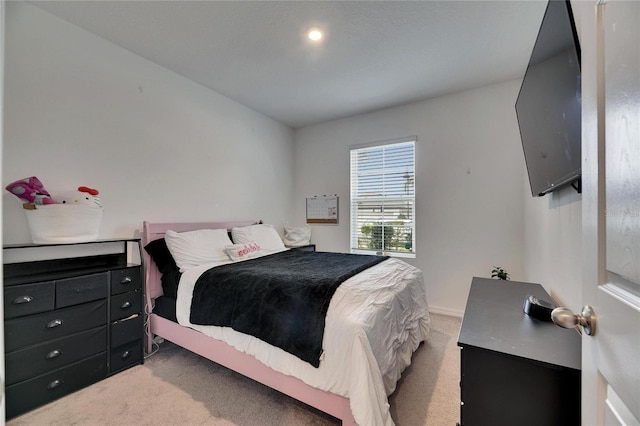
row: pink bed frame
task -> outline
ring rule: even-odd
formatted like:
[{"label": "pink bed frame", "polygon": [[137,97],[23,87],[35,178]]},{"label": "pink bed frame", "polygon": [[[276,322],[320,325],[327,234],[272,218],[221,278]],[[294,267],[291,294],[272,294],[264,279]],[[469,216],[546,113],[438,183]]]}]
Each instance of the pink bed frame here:
[{"label": "pink bed frame", "polygon": [[[151,353],[153,335],[161,337],[243,375],[341,420],[343,425],[357,425],[351,411],[349,399],[311,386],[292,376],[286,375],[273,370],[252,356],[239,351],[222,341],[214,339],[188,327],[183,326],[152,313],[153,300],[163,294],[159,271],[147,253],[143,250],[145,270],[145,285],[146,311],[150,313],[146,324],[146,352]],[[241,221],[194,223],[150,223],[145,221],[143,225],[143,246],[156,239],[163,238],[166,231],[170,229],[179,232],[201,229],[225,229],[229,230],[233,227],[251,225],[259,222],[253,221]]]}]

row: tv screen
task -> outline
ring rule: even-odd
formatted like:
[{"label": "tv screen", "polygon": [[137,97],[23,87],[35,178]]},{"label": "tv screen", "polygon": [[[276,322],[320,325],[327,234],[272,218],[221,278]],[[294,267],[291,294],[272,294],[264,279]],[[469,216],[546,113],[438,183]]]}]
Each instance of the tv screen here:
[{"label": "tv screen", "polygon": [[581,160],[581,90],[580,47],[569,1],[559,0],[550,0],[547,6],[523,81],[516,103],[516,111],[531,189],[533,196],[540,196],[570,184],[580,192]]}]

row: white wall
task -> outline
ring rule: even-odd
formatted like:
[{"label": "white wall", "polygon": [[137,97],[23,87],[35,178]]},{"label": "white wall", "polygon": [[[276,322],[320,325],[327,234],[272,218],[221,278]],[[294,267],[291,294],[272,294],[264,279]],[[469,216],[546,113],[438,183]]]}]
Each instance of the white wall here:
[{"label": "white wall", "polygon": [[[320,250],[349,251],[349,145],[417,134],[417,259],[409,261],[424,270],[431,306],[438,311],[459,314],[463,309],[472,275],[489,276],[493,264],[507,268],[513,279],[541,282],[553,296],[578,310],[579,296],[581,198],[570,188],[538,199],[530,196],[514,108],[520,82],[514,81],[301,129],[295,132],[287,127],[28,4],[9,1],[7,8],[2,183],[37,174],[52,193],[86,185],[100,189],[105,211],[100,237],[132,236],[144,221],[190,221],[257,218],[276,224],[305,222],[305,196],[337,193],[340,197],[340,225],[313,225],[313,240]],[[2,203],[4,243],[29,242],[27,224],[18,199],[3,190]]]},{"label": "white wall", "polygon": [[570,186],[542,197],[525,197],[525,248],[524,252],[525,270],[524,280],[541,284],[558,304],[570,307],[575,311],[581,311],[582,277],[581,273],[582,245],[582,196]]},{"label": "white wall", "polygon": [[[293,177],[293,130],[283,125],[24,2],[7,2],[7,7],[2,187],[17,179],[37,175],[52,194],[85,185],[99,189],[105,209],[100,237],[131,237],[144,221],[195,221],[235,219],[261,219],[279,226],[288,219]],[[25,216],[17,198],[3,190],[4,243],[28,242],[30,238]]]},{"label": "white wall", "polygon": [[[2,152],[3,140],[3,121],[2,112],[4,109],[4,98],[3,94],[4,88],[4,55],[6,12],[5,14],[6,4],[5,0],[0,0],[0,152]],[[5,376],[4,349],[4,324],[0,328],[0,425],[5,425],[5,411],[6,413],[5,402],[4,382]],[[4,304],[3,297],[4,291],[0,295],[0,318],[4,318]],[[2,218],[2,207],[3,201],[0,197],[0,221]],[[3,270],[0,270],[0,281],[4,282],[3,279]],[[0,251],[0,261],[3,261],[3,255]],[[2,231],[0,228],[0,240],[2,240]],[[2,171],[2,164],[0,164],[0,175]]]},{"label": "white wall", "polygon": [[524,280],[524,216],[525,166],[514,107],[520,84],[518,80],[422,102],[307,127],[295,132],[294,164],[296,177],[294,202],[295,222],[302,223],[305,219],[305,197],[317,194],[339,194],[339,225],[313,225],[312,238],[320,250],[349,252],[349,145],[415,135],[418,139],[416,149],[416,259],[408,261],[423,270],[431,307],[435,311],[460,314],[464,308],[472,276],[490,276],[494,264],[506,268],[514,280]]}]

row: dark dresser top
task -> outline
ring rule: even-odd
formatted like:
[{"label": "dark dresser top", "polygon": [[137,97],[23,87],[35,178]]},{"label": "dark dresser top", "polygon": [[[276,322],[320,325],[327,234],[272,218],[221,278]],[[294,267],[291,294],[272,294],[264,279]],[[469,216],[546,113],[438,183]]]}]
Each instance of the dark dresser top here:
[{"label": "dark dresser top", "polygon": [[457,342],[461,347],[470,346],[490,350],[547,364],[561,368],[581,369],[581,335],[574,329],[563,329],[550,322],[543,321],[530,317],[522,311],[525,297],[529,295],[554,303],[552,299],[540,284],[500,280],[474,277],[472,283]]}]

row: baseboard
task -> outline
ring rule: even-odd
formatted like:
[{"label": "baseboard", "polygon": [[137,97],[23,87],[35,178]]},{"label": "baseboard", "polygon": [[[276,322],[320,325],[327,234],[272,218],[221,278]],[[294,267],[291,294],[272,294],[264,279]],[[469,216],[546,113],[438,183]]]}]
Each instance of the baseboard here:
[{"label": "baseboard", "polygon": [[453,309],[445,307],[429,305],[429,308],[430,312],[437,314],[452,316],[463,318],[464,310],[461,310]]}]

